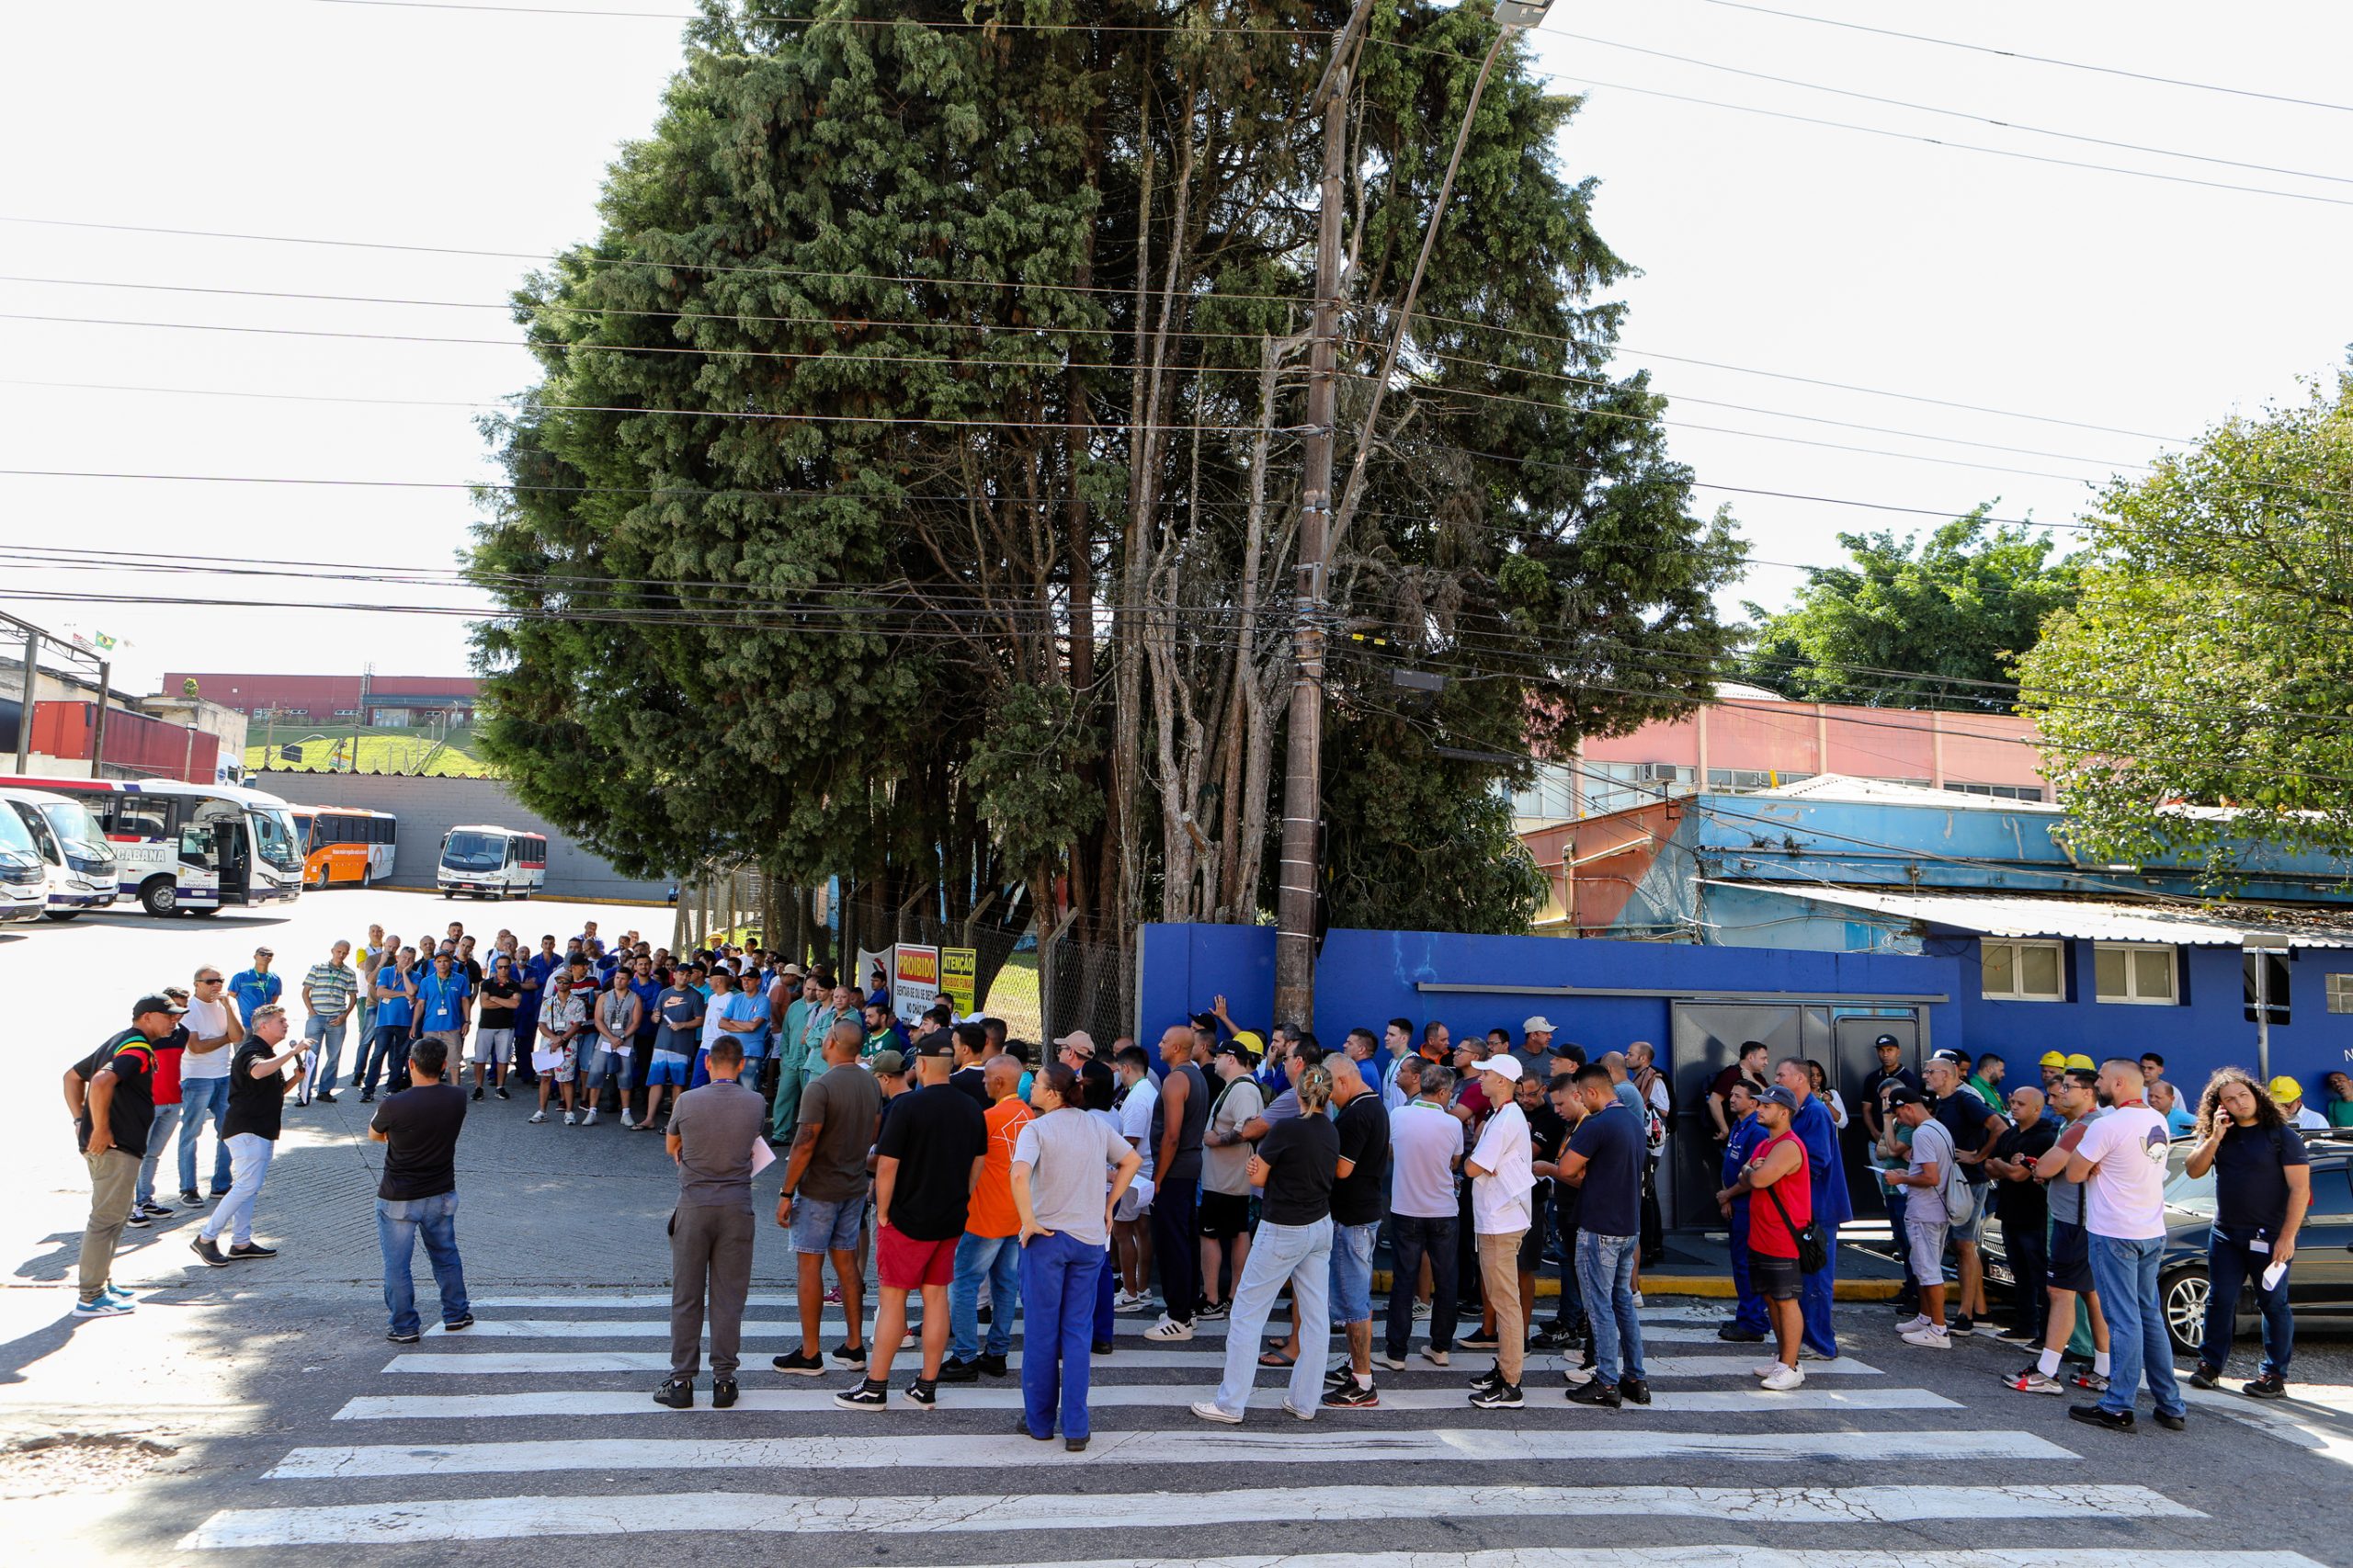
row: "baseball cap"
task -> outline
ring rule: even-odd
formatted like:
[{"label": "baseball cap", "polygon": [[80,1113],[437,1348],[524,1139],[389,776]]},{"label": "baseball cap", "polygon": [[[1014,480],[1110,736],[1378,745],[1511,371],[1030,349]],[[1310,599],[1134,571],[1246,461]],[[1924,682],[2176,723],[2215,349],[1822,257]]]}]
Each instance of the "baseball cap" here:
[{"label": "baseball cap", "polygon": [[[1768,1087],[1758,1098],[1758,1105],[1775,1105],[1794,1112],[1798,1108],[1796,1097],[1785,1087],[1778,1084]],[[1893,1103],[1903,1103],[1898,1096],[1890,1096]]]},{"label": "baseball cap", "polygon": [[275,957],[274,952],[270,948],[265,946],[255,949],[254,957]]},{"label": "baseball cap", "polygon": [[780,972],[781,976],[798,979],[806,979],[805,972],[800,964],[789,962],[782,967]]},{"label": "baseball cap", "polygon": [[2063,1068],[2067,1063],[2067,1060],[2063,1053],[2054,1051],[2045,1052],[2040,1059],[2039,1066],[2044,1068]]},{"label": "baseball cap", "polygon": [[1213,1032],[1218,1027],[1218,1019],[1214,1013],[1203,1012],[1191,1015],[1190,1023],[1195,1029]]},{"label": "baseball cap", "polygon": [[1507,1053],[1492,1055],[1476,1064],[1477,1072],[1491,1073],[1515,1082],[1523,1075],[1518,1059]]},{"label": "baseball cap", "polygon": [[2063,1065],[2067,1070],[2097,1071],[2097,1064],[2086,1054],[2079,1052],[2070,1054],[2065,1058]]},{"label": "baseball cap", "polygon": [[1555,1026],[1548,1019],[1540,1016],[1535,1016],[1523,1020],[1522,1029],[1523,1035],[1540,1032],[1551,1033],[1555,1031]]},{"label": "baseball cap", "polygon": [[131,1015],[133,1019],[149,1013],[159,1012],[176,1016],[187,1012],[186,1007],[167,996],[160,994],[150,994],[140,999],[134,1006]]},{"label": "baseball cap", "polygon": [[1969,1060],[1964,1053],[1949,1049],[1938,1049],[1933,1052],[1929,1058],[1930,1062],[1943,1062],[1964,1067],[1969,1064]]},{"label": "baseball cap", "polygon": [[1051,1043],[1058,1049],[1068,1048],[1079,1050],[1087,1059],[1092,1060],[1097,1053],[1097,1048],[1089,1032],[1080,1029],[1054,1039]]},{"label": "baseball cap", "polygon": [[954,1038],[948,1030],[936,1030],[923,1036],[915,1044],[915,1054],[920,1058],[953,1058]]},{"label": "baseball cap", "polygon": [[2299,1082],[2290,1076],[2281,1075],[2273,1078],[2267,1086],[2271,1097],[2277,1104],[2285,1105],[2300,1099],[2303,1096],[2303,1091]]},{"label": "baseball cap", "polygon": [[1892,1034],[1881,1034],[1874,1041],[1874,1048],[1886,1047],[1894,1047],[1901,1049],[1901,1041]]},{"label": "baseball cap", "polygon": [[[1886,1098],[1891,1108],[1907,1105],[1927,1105],[1925,1096],[1906,1085],[1897,1085],[1887,1092]],[[1778,1085],[1766,1091],[1768,1097],[1776,1092],[1782,1092]]]},{"label": "baseball cap", "polygon": [[1256,1061],[1256,1055],[1238,1038],[1220,1043],[1212,1051],[1213,1056],[1231,1056],[1242,1062],[1246,1067]]},{"label": "baseball cap", "polygon": [[905,1071],[905,1061],[903,1053],[895,1050],[885,1050],[876,1053],[869,1064],[871,1072],[878,1074],[897,1074]]}]

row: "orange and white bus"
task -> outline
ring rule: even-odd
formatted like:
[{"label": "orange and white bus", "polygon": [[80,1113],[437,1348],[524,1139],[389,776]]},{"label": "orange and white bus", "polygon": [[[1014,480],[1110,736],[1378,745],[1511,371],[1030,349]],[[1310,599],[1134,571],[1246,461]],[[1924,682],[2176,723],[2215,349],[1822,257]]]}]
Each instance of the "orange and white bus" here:
[{"label": "orange and white bus", "polygon": [[369,886],[391,874],[396,846],[396,818],[391,813],[362,808],[291,806],[296,835],[304,846],[304,885],[313,888],[343,883]]}]

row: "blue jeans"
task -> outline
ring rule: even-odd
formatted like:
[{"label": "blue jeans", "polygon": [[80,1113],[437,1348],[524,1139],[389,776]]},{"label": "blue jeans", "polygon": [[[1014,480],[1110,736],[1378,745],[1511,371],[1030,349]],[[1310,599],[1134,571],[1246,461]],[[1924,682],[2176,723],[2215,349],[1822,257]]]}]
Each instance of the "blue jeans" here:
[{"label": "blue jeans", "polygon": [[1730,1221],[1729,1242],[1731,1275],[1737,1300],[1734,1321],[1738,1329],[1766,1335],[1772,1330],[1765,1298],[1752,1285],[1749,1266],[1749,1199],[1735,1200]]},{"label": "blue jeans", "polygon": [[1826,1358],[1836,1358],[1838,1354],[1833,1315],[1837,1245],[1837,1226],[1826,1223],[1821,1226],[1828,1260],[1823,1268],[1812,1274],[1802,1274],[1800,1296],[1802,1322],[1802,1343]]},{"label": "blue jeans", "polygon": [[251,1243],[253,1210],[275,1151],[274,1140],[249,1133],[239,1133],[227,1140],[233,1164],[233,1179],[232,1187],[202,1225],[199,1233],[208,1240],[216,1240],[226,1233],[234,1245]]},{"label": "blue jeans", "polygon": [[[1004,1238],[998,1254],[1017,1265],[1019,1295],[1025,1305],[1021,1381],[1026,1422],[1033,1437],[1051,1436],[1058,1410],[1065,1439],[1084,1439],[1091,1434],[1088,1403],[1091,1345],[1099,1284],[1108,1258],[1102,1248],[1061,1232],[1035,1236],[1025,1248],[1014,1238]],[[1009,1324],[1014,1291],[1007,1290],[995,1299],[992,1331]],[[964,1279],[964,1244],[990,1240],[967,1234],[960,1244],[957,1279]],[[957,1321],[961,1333],[964,1316],[959,1312]]]},{"label": "blue jeans", "polygon": [[978,1312],[980,1284],[985,1277],[991,1290],[992,1316],[986,1338],[986,1352],[993,1356],[1005,1356],[1011,1347],[1013,1324],[1020,1291],[1021,1248],[1017,1237],[982,1237],[968,1232],[958,1241],[949,1296],[951,1357],[968,1362],[982,1349]]},{"label": "blue jeans", "polygon": [[1330,1297],[1335,1318],[1344,1324],[1369,1323],[1371,1316],[1370,1292],[1374,1250],[1380,1228],[1378,1221],[1361,1225],[1336,1225],[1330,1258]]},{"label": "blue jeans", "polygon": [[455,1191],[428,1198],[404,1200],[377,1199],[377,1224],[384,1274],[384,1294],[393,1334],[416,1334],[420,1326],[411,1270],[415,1244],[422,1236],[439,1298],[443,1324],[462,1320],[470,1312],[455,1232],[458,1198]]},{"label": "blue jeans", "polygon": [[317,1047],[313,1071],[307,1075],[303,1089],[305,1098],[323,1091],[331,1092],[335,1085],[349,1022],[348,1018],[332,1021],[321,1015],[312,1015],[305,1019],[304,1039]]},{"label": "blue jeans", "polygon": [[2099,1407],[2113,1414],[2130,1414],[2144,1375],[2159,1415],[2182,1415],[2186,1407],[2177,1383],[2170,1344],[2160,1300],[2158,1272],[2165,1240],[2114,1238],[2093,1233],[2088,1237],[2090,1262],[2101,1308],[2109,1327],[2111,1346],[2110,1387],[2098,1401]]},{"label": "blue jeans", "polygon": [[1391,1358],[1403,1359],[1408,1347],[1421,1263],[1427,1257],[1432,1269],[1433,1297],[1429,1325],[1430,1347],[1440,1352],[1449,1351],[1457,1311],[1457,1220],[1454,1216],[1430,1217],[1392,1214],[1391,1220],[1393,1265],[1385,1330],[1385,1349]]},{"label": "blue jeans", "polygon": [[2277,1289],[2263,1290],[2259,1276],[2272,1262],[2269,1252],[2252,1252],[2247,1244],[2261,1233],[2252,1228],[2216,1226],[2211,1229],[2208,1253],[2211,1286],[2200,1360],[2219,1372],[2227,1363],[2234,1335],[2237,1305],[2248,1282],[2254,1283],[2262,1315],[2264,1353],[2257,1375],[2284,1375],[2293,1356],[2293,1320],[2288,1299],[2288,1280],[2283,1277]]},{"label": "blue jeans", "polygon": [[154,1178],[164,1152],[179,1122],[182,1108],[178,1103],[155,1107],[147,1146],[135,1179],[134,1205],[144,1205],[153,1202]]},{"label": "blue jeans", "polygon": [[398,1088],[406,1077],[411,1037],[408,1024],[390,1024],[378,1027],[369,1038],[355,1069],[354,1078],[359,1085],[363,1097],[373,1096],[377,1092],[380,1070],[392,1086]]},{"label": "blue jeans", "polygon": [[1261,1219],[1246,1265],[1232,1300],[1222,1380],[1213,1403],[1234,1416],[1245,1413],[1255,1380],[1259,1342],[1277,1295],[1286,1279],[1290,1283],[1300,1321],[1301,1346],[1290,1377],[1286,1403],[1310,1419],[1319,1408],[1330,1339],[1328,1281],[1334,1225],[1328,1216],[1307,1225],[1283,1225]]},{"label": "blue jeans", "polygon": [[1640,1324],[1632,1297],[1632,1280],[1639,1252],[1638,1237],[1608,1235],[1581,1229],[1576,1244],[1576,1264],[1580,1288],[1592,1328],[1597,1376],[1604,1384],[1618,1384],[1623,1377],[1644,1378],[1643,1349]]},{"label": "blue jeans", "polygon": [[183,1079],[180,1131],[177,1153],[180,1191],[196,1191],[197,1141],[207,1125],[212,1130],[216,1146],[210,1189],[215,1194],[226,1192],[231,1185],[231,1156],[222,1129],[228,1098],[229,1081],[226,1077],[191,1080]]}]

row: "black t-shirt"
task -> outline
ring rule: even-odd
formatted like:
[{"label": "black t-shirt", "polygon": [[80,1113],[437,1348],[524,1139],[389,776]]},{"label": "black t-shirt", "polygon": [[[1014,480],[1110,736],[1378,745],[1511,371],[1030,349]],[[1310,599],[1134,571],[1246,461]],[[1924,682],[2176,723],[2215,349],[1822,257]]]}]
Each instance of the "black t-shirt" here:
[{"label": "black t-shirt", "polygon": [[1573,1132],[1568,1148],[1586,1159],[1579,1205],[1581,1227],[1607,1236],[1638,1235],[1643,1160],[1646,1153],[1644,1126],[1622,1102],[1614,1101],[1600,1111],[1588,1114]]},{"label": "black t-shirt", "polygon": [[1290,1118],[1275,1124],[1257,1145],[1256,1155],[1269,1166],[1261,1210],[1262,1221],[1295,1226],[1312,1224],[1331,1215],[1341,1142],[1340,1133],[1330,1119],[1319,1113]]},{"label": "black t-shirt", "polygon": [[[515,1027],[516,1016],[514,1006],[521,996],[521,985],[514,980],[502,982],[493,978],[483,982],[479,989],[483,1001],[480,1020],[483,1027],[493,1028],[508,1028]],[[502,1005],[494,1007],[494,1000]]]},{"label": "black t-shirt", "polygon": [[949,1085],[963,1094],[977,1107],[984,1111],[991,1103],[985,1085],[985,1074],[983,1066],[976,1063],[957,1069],[950,1075]]},{"label": "black t-shirt", "polygon": [[2285,1166],[2310,1165],[2306,1147],[2296,1130],[2283,1126],[2276,1130],[2233,1125],[2225,1133],[2215,1157],[2216,1223],[2225,1227],[2261,1228],[2274,1236],[2284,1224],[2289,1198]]},{"label": "black t-shirt", "polygon": [[1864,1080],[1864,1102],[1877,1108],[1881,1090],[1890,1083],[1898,1083],[1916,1092],[1922,1092],[1922,1085],[1917,1075],[1911,1069],[1900,1066],[1891,1071],[1875,1066]]},{"label": "black t-shirt", "polygon": [[1335,1224],[1360,1225],[1377,1222],[1386,1211],[1389,1154],[1389,1120],[1378,1091],[1359,1095],[1340,1110],[1334,1122],[1339,1142],[1337,1158],[1354,1162],[1350,1175],[1336,1179],[1330,1197],[1330,1210]]},{"label": "black t-shirt", "polygon": [[222,1124],[222,1137],[249,1134],[274,1141],[279,1135],[283,1101],[288,1081],[282,1069],[256,1079],[252,1073],[253,1066],[278,1054],[277,1049],[250,1035],[235,1050],[231,1062],[227,1107]]},{"label": "black t-shirt", "polygon": [[454,1151],[469,1107],[466,1092],[449,1083],[415,1085],[378,1104],[370,1127],[387,1136],[385,1162],[378,1190],[379,1198],[395,1201],[433,1197],[455,1191]]},{"label": "black t-shirt", "polygon": [[[1552,1108],[1548,1096],[1539,1101],[1535,1108],[1523,1111],[1529,1123],[1532,1161],[1557,1163],[1565,1144],[1569,1132],[1567,1121]],[[1530,1192],[1531,1212],[1536,1214],[1540,1230],[1541,1225],[1540,1207],[1552,1198],[1557,1185],[1549,1178],[1539,1177]]]},{"label": "black t-shirt", "polygon": [[[2006,1235],[2029,1229],[2040,1234],[2048,1221],[2047,1190],[2043,1183],[2030,1177],[2019,1181],[2001,1180],[1995,1187],[1996,1208]],[[2030,1128],[2009,1127],[1996,1141],[1994,1155],[2006,1161],[2036,1159],[2052,1149],[2059,1134],[2055,1119],[2045,1114]]]},{"label": "black t-shirt", "polygon": [[889,1214],[891,1225],[912,1241],[939,1241],[961,1235],[967,1223],[973,1162],[985,1154],[988,1134],[983,1113],[971,1098],[950,1085],[935,1085],[901,1096],[894,1112],[884,1121],[876,1145],[878,1156],[898,1160]]},{"label": "black t-shirt", "polygon": [[[1767,1086],[1764,1083],[1745,1074],[1736,1062],[1720,1072],[1711,1083],[1709,1094],[1725,1102],[1727,1127],[1732,1124],[1729,1110],[1729,1094],[1732,1087],[1744,1082],[1748,1085],[1753,1095],[1761,1096]],[[1711,1137],[1716,1137],[1711,1121],[1709,1130]]]},{"label": "black t-shirt", "polygon": [[1978,1096],[1964,1086],[1936,1101],[1932,1115],[1951,1135],[1955,1147],[1956,1161],[1971,1185],[1982,1185],[1991,1177],[1982,1162],[1972,1163],[1961,1157],[1975,1154],[1985,1143],[1985,1123],[1994,1114]]},{"label": "black t-shirt", "polygon": [[[153,1119],[153,1085],[154,1049],[140,1030],[133,1027],[117,1033],[75,1064],[74,1070],[86,1085],[100,1069],[111,1068],[116,1083],[108,1111],[109,1133],[114,1146],[133,1156],[144,1156]],[[85,1150],[94,1126],[86,1107],[76,1121],[77,1150]]]}]

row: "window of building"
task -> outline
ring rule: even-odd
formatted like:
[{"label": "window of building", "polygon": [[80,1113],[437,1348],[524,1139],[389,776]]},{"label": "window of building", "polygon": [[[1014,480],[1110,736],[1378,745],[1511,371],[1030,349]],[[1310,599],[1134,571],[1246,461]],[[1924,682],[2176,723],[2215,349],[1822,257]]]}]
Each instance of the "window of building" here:
[{"label": "window of building", "polygon": [[2326,976],[2326,1011],[2333,1014],[2353,1013],[2353,973],[2333,973]]},{"label": "window of building", "polygon": [[2095,944],[2095,978],[2097,1001],[2106,1004],[2173,1005],[2177,1000],[2177,949],[2169,945],[2100,943]]},{"label": "window of building", "polygon": [[2063,943],[2053,940],[1986,939],[1981,939],[1981,993],[1986,999],[2059,1002],[2065,1000]]},{"label": "window of building", "polygon": [[1738,790],[1759,790],[1813,778],[1812,773],[1771,770],[1712,768],[1708,770],[1708,783],[1711,788]]},{"label": "window of building", "polygon": [[1943,787],[1949,791],[1967,793],[1993,798],[2039,802],[2044,800],[2044,791],[2040,786],[2026,786],[1949,782]]},{"label": "window of building", "polygon": [[2256,1022],[2259,1015],[2272,1024],[2286,1026],[2290,1020],[2290,968],[2287,952],[2249,950],[2243,957],[2244,1020]]}]

